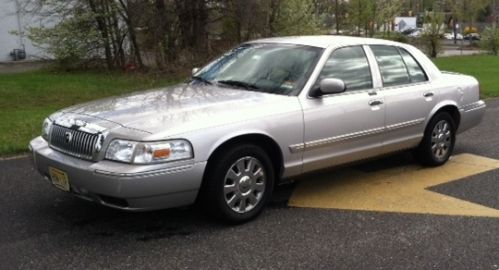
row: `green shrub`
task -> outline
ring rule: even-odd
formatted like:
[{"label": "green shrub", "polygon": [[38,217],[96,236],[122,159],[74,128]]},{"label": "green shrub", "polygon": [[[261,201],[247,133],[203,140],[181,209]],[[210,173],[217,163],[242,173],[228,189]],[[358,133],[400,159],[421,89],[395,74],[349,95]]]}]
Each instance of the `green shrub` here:
[{"label": "green shrub", "polygon": [[490,53],[494,55],[498,55],[499,53],[499,28],[495,27],[488,27],[483,31],[482,35],[482,38],[479,44],[482,49],[486,50]]},{"label": "green shrub", "polygon": [[92,14],[75,14],[75,15],[51,27],[32,27],[28,29],[28,38],[37,46],[53,57],[60,68],[69,70],[78,68],[92,60],[101,58],[102,53],[100,49],[100,38],[95,27]]}]

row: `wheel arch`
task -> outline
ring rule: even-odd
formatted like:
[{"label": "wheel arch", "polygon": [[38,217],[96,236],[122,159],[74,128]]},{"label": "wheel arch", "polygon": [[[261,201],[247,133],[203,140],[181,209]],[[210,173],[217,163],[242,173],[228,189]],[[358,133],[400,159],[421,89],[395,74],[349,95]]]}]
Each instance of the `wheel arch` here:
[{"label": "wheel arch", "polygon": [[434,108],[430,114],[425,124],[426,128],[434,116],[441,112],[446,112],[450,114],[453,119],[456,126],[455,125],[455,130],[457,131],[459,127],[461,120],[461,116],[458,107],[459,107],[456,103],[452,102],[448,101],[450,102],[445,102],[441,103]]},{"label": "wheel arch", "polygon": [[216,160],[217,156],[221,154],[226,150],[238,144],[246,143],[250,143],[256,145],[260,147],[268,154],[274,168],[276,180],[277,181],[280,179],[284,171],[284,157],[281,149],[278,144],[270,135],[258,132],[249,132],[251,133],[237,134],[233,134],[226,137],[218,141],[211,150],[207,162],[207,169],[205,170],[205,174],[208,169],[212,163]]}]

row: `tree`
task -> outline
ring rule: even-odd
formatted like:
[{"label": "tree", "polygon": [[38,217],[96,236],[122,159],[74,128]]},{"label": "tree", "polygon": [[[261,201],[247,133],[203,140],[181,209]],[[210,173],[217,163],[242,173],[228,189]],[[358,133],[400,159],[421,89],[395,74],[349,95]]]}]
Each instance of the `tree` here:
[{"label": "tree", "polygon": [[377,30],[383,28],[383,32],[390,34],[395,17],[401,13],[403,5],[403,2],[396,0],[378,0],[374,2],[375,14],[374,18],[377,26]]},{"label": "tree", "polygon": [[374,5],[376,0],[349,0],[349,6],[348,10],[349,20],[352,26],[354,26],[356,33],[360,36],[363,29],[365,36],[371,35],[372,37],[373,32],[375,8]]},{"label": "tree", "polygon": [[441,41],[440,36],[445,17],[443,13],[437,11],[433,11],[428,14],[425,19],[425,24],[426,24],[425,28],[423,32],[422,39],[427,53],[431,58],[436,58],[441,48]]},{"label": "tree", "polygon": [[340,34],[341,30],[345,23],[348,3],[348,1],[344,0],[315,0],[314,3],[315,16],[317,20],[321,21],[328,30],[334,27],[334,31],[336,34]]},{"label": "tree", "polygon": [[[136,18],[132,18],[136,13],[146,9],[142,1],[130,2],[123,0],[73,0],[69,1],[59,0],[25,0],[24,6],[35,5],[39,10],[31,9],[40,16],[46,17],[48,21],[58,22],[52,27],[35,27],[30,29],[28,34],[37,46],[43,47],[57,59],[62,60],[66,59],[67,55],[60,52],[63,47],[72,47],[75,51],[71,57],[82,57],[87,59],[97,59],[103,56],[109,69],[120,68],[124,67],[127,61],[137,63],[139,67],[143,66],[141,51],[137,37],[135,23]],[[94,48],[87,50],[87,54],[83,54],[85,44]],[[88,40],[90,32],[92,37],[97,39],[89,43]],[[126,60],[127,52],[131,52]],[[77,47],[81,49],[78,53]],[[73,64],[79,62],[75,60]]]},{"label": "tree", "polygon": [[491,0],[472,0],[474,1],[466,0],[449,0],[449,4],[453,7],[452,10],[455,17],[459,20],[467,23],[469,28],[473,27],[476,20],[480,14],[482,12],[491,4]]},{"label": "tree", "polygon": [[276,18],[273,24],[274,33],[281,36],[294,35],[299,35],[316,34],[320,32],[320,23],[314,12],[313,0],[282,0],[280,4],[278,13],[276,14]]},{"label": "tree", "polygon": [[480,45],[481,47],[489,52],[494,55],[498,55],[499,53],[499,27],[498,29],[496,25],[491,27],[487,27],[483,32],[482,36],[482,40],[480,41]]},{"label": "tree", "polygon": [[[87,62],[92,59],[97,59],[103,52],[104,47],[109,48],[104,43],[99,31],[95,25],[95,18],[93,13],[87,11],[87,6],[74,3],[71,10],[62,10],[63,7],[59,1],[52,1],[50,4],[61,8],[60,13],[65,15],[67,18],[54,24],[52,27],[31,27],[27,29],[27,35],[34,45],[44,50],[56,58],[61,67],[72,69]],[[50,13],[46,16],[51,16],[54,14]],[[111,51],[106,50],[106,54]]]},{"label": "tree", "polygon": [[345,17],[346,9],[346,4],[344,0],[332,0],[333,2],[332,8],[333,10],[335,26],[336,34],[340,34],[340,30],[342,26]]},{"label": "tree", "polygon": [[353,25],[358,35],[362,32],[370,36],[382,28],[389,31],[394,17],[400,12],[402,4],[399,0],[146,0],[18,0],[28,3],[34,3],[41,8],[31,9],[38,15],[57,18],[51,27],[32,29],[32,37],[55,56],[64,58],[68,56],[61,47],[74,48],[71,57],[97,59],[110,69],[123,68],[133,64],[140,68],[146,68],[154,64],[161,69],[174,68],[184,65],[194,65],[193,61],[203,62],[221,51],[216,49],[231,47],[238,43],[257,38],[273,36],[317,34],[335,26],[337,34],[347,22]]}]

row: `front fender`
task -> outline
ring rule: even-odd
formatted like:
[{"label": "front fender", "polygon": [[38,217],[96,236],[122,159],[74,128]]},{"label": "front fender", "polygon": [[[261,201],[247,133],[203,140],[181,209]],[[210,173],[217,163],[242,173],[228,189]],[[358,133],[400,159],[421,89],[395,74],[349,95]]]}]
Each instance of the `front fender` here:
[{"label": "front fender", "polygon": [[274,138],[269,134],[266,132],[260,130],[254,129],[250,129],[248,130],[240,130],[232,132],[229,133],[221,137],[213,144],[209,150],[208,157],[209,157],[221,146],[225,143],[235,138],[247,135],[259,135],[267,137],[275,142],[276,142],[275,138]]}]

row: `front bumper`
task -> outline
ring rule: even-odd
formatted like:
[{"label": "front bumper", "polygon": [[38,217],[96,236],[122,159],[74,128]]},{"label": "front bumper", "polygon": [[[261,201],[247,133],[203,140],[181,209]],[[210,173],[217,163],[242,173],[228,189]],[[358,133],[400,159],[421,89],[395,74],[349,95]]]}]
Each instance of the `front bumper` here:
[{"label": "front bumper", "polygon": [[460,117],[461,115],[460,123],[458,131],[459,134],[479,124],[483,118],[484,115],[486,110],[486,104],[484,101],[480,100],[480,101],[473,103],[470,104],[461,108],[460,111]]},{"label": "front bumper", "polygon": [[108,206],[125,210],[138,211],[154,210],[189,205],[195,202],[203,178],[206,162],[185,161],[155,165],[135,165],[125,164],[104,160],[96,163],[72,157],[53,150],[43,138],[39,137],[30,142],[34,163],[37,170],[50,182],[48,168],[52,167],[66,172],[70,183],[70,192],[78,197]]}]

